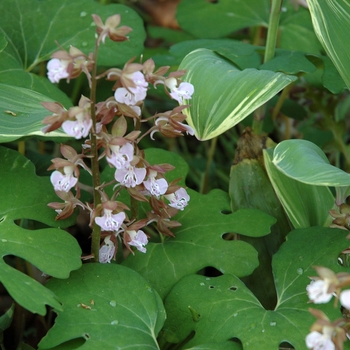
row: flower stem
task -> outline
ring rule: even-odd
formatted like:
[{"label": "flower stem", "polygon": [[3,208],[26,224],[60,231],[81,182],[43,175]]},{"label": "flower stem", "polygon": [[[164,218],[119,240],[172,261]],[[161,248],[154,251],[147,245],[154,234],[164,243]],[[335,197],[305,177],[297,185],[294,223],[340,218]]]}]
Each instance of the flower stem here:
[{"label": "flower stem", "polygon": [[[98,46],[97,39],[96,41],[95,48],[93,57],[94,63],[92,71],[91,82],[90,101],[91,99],[91,117],[92,121],[91,142],[91,152],[92,156],[91,161],[91,167],[93,180],[94,196],[94,209],[101,203],[101,198],[99,193],[97,189],[100,184],[100,177],[98,157],[98,153],[96,133],[96,116],[95,112],[96,92],[96,88],[97,80],[96,78],[97,66]],[[101,231],[100,227],[94,221],[93,225],[92,238],[92,253],[96,262],[100,261],[99,260],[99,256],[100,242]]]},{"label": "flower stem", "polygon": [[[270,60],[274,57],[275,53],[275,49],[277,41],[281,8],[283,0],[271,0],[271,6],[267,36],[266,43],[264,58],[264,64]],[[265,113],[263,111],[265,110],[265,106],[261,106],[259,111],[255,112],[253,121],[252,128],[258,135],[262,131]]]},{"label": "flower stem", "polygon": [[268,62],[270,60],[274,57],[277,40],[279,24],[281,9],[282,4],[283,0],[272,0],[271,3],[271,8],[269,20],[269,25],[267,35],[266,45],[264,59],[264,63]]}]

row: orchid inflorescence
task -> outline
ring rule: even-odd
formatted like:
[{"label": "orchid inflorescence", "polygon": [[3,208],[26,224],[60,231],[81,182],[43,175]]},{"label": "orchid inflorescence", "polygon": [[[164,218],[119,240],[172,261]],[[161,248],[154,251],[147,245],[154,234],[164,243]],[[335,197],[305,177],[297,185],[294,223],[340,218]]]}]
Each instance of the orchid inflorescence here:
[{"label": "orchid inflorescence", "polygon": [[[104,24],[98,15],[93,15],[97,33],[95,53],[85,54],[72,46],[69,51],[61,50],[53,54],[47,65],[49,81],[57,84],[62,78],[68,80],[78,77],[82,72],[86,75],[92,92],[90,98],[82,95],[78,105],[67,109],[58,102],[42,102],[43,106],[53,113],[42,121],[46,126],[41,130],[45,133],[56,130],[61,127],[66,134],[79,140],[87,137],[82,146],[82,153],[78,154],[73,148],[67,145],[61,145],[60,150],[64,158],[55,158],[48,170],[54,170],[50,178],[56,194],[65,202],[47,204],[58,212],[56,219],[64,219],[71,216],[77,206],[90,211],[90,226],[98,226],[103,241],[100,247],[98,260],[95,253],[91,256],[103,263],[110,263],[115,256],[119,241],[123,242],[128,250],[132,245],[145,254],[148,238],[142,229],[152,222],[156,223],[159,234],[173,236],[171,229],[180,226],[180,223],[171,219],[180,210],[184,210],[190,199],[185,189],[177,185],[178,180],[168,183],[164,175],[175,167],[169,164],[150,165],[145,158],[144,152],[137,145],[143,137],[149,134],[153,140],[154,132],[160,132],[163,136],[174,138],[186,134],[194,135],[193,128],[182,122],[187,118],[183,113],[186,100],[190,99],[195,89],[190,83],[179,81],[186,71],[176,71],[165,76],[170,67],[162,67],[155,71],[154,61],[149,59],[143,63],[134,63],[132,59],[126,63],[123,69],[112,68],[97,76],[95,72],[98,46],[108,37],[117,42],[128,40],[127,34],[133,29],[125,26],[119,26],[121,19],[119,14],[109,17]],[[93,165],[89,168],[83,158],[90,158],[92,164],[105,158],[111,168],[115,169],[114,178],[110,183],[104,184],[94,181],[95,204],[85,204],[79,200],[81,187],[79,182],[80,168],[86,170],[94,177],[100,178]],[[141,115],[142,106],[150,86],[163,85],[168,96],[178,102],[179,106],[170,111],[159,113],[150,118],[143,119]],[[126,213],[129,207],[117,199],[123,188],[127,190],[132,202],[148,202],[151,208],[144,219],[138,219],[133,213],[131,218]],[[115,95],[102,102],[96,103],[94,94],[97,80],[102,78],[115,82],[113,89]],[[141,135],[140,124],[151,120],[155,121],[153,126]],[[126,118],[132,118],[135,129],[127,133],[128,125]],[[109,198],[105,190],[105,186],[113,184],[113,194]]]},{"label": "orchid inflorescence", "polygon": [[[331,270],[322,266],[314,266],[314,268],[318,274],[318,276],[309,277],[312,281],[306,288],[310,301],[316,304],[328,303],[335,296],[335,304],[339,299],[343,308],[350,310],[350,289],[341,290],[345,287],[350,286],[350,274],[345,272],[336,274]],[[308,334],[306,338],[306,344],[309,349],[342,350],[344,341],[347,339],[349,327],[349,323],[345,318],[340,318],[332,322],[329,319],[322,311],[315,309],[309,309],[311,314],[318,319],[311,327],[311,333]]]}]

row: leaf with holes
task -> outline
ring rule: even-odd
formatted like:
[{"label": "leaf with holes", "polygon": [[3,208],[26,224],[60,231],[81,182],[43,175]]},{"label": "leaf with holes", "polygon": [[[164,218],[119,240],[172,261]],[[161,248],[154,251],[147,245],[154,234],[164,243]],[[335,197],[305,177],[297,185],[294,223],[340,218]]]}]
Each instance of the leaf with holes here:
[{"label": "leaf with holes", "polygon": [[[277,350],[282,342],[288,342],[296,349],[305,349],[305,336],[309,333],[310,327],[315,320],[308,310],[310,306],[306,292],[306,286],[311,282],[308,277],[316,274],[312,266],[316,265],[325,266],[337,272],[344,271],[350,272],[350,268],[344,268],[339,265],[337,259],[340,252],[348,246],[347,233],[342,230],[317,227],[292,231],[287,237],[287,241],[282,246],[278,253],[274,255],[272,264],[278,298],[275,310],[266,310],[244,284],[235,276],[227,274],[214,278],[196,275],[187,276],[178,282],[170,292],[165,300],[165,306],[168,317],[164,327],[166,341],[177,343],[185,339],[193,330],[196,335],[185,345],[189,347],[204,343],[226,341],[235,337],[241,341],[244,350],[266,349]],[[334,308],[333,302],[328,304],[312,305],[312,307],[323,310],[331,320],[341,317],[339,308]]]},{"label": "leaf with holes", "polygon": [[91,15],[98,14],[104,22],[108,16],[115,14],[121,14],[121,25],[126,25],[134,29],[129,35],[129,40],[121,43],[115,43],[108,39],[99,51],[99,65],[121,65],[134,56],[142,53],[145,34],[142,20],[135,11],[125,5],[113,4],[103,6],[92,0],[63,0],[59,1],[53,0],[40,1],[36,0],[2,0],[0,4],[0,10],[2,14],[2,20],[0,25],[1,31],[5,33],[8,44],[6,51],[18,60],[27,71],[31,71],[37,64],[48,59],[52,53],[59,49],[57,43],[65,49],[69,49],[70,45],[74,46],[86,53],[93,52],[95,43],[95,27]]},{"label": "leaf with holes", "polygon": [[[75,239],[65,231],[55,228],[46,228],[34,230],[30,230],[23,227],[28,220],[35,220],[49,226],[57,226],[58,224],[55,220],[55,212],[46,206],[50,202],[58,201],[48,177],[42,178],[36,176],[33,164],[17,152],[0,147],[0,199],[0,253],[2,257],[13,255],[25,259],[46,274],[59,278],[67,278],[72,270],[78,269],[81,265],[80,255],[81,251],[79,246]],[[61,305],[54,294],[38,282],[8,265],[1,259],[0,278],[1,282],[15,301],[30,311],[44,315],[46,311],[45,304],[60,309]],[[58,223],[62,228],[72,224],[72,219]]]},{"label": "leaf with holes", "polygon": [[156,338],[163,325],[166,316],[162,302],[159,296],[139,274],[123,266],[114,264],[85,264],[80,270],[73,272],[70,278],[66,281],[52,279],[47,285],[62,301],[64,312],[59,311],[53,327],[39,344],[39,349],[49,349],[61,345],[60,349],[73,349],[73,343],[81,345],[79,349],[159,349]]},{"label": "leaf with holes", "polygon": [[187,121],[194,129],[197,138],[201,140],[208,140],[220,135],[240,122],[260,106],[269,100],[285,87],[298,78],[291,76],[266,70],[246,69],[240,70],[222,58],[218,54],[206,49],[197,49],[186,56],[183,60],[179,68],[188,71],[182,79],[194,85],[194,93],[191,100],[185,102],[191,106],[183,111],[187,116]]},{"label": "leaf with holes", "polygon": [[174,219],[181,223],[181,227],[173,230],[176,238],[169,238],[163,243],[148,243],[146,254],[136,252],[134,256],[129,256],[123,264],[138,272],[147,279],[163,298],[175,283],[184,276],[194,273],[208,266],[215,268],[223,273],[231,273],[241,277],[249,275],[258,266],[257,251],[249,244],[239,240],[227,240],[223,238],[224,234],[233,232],[252,237],[258,237],[266,235],[270,232],[270,227],[274,224],[275,219],[261,211],[252,209],[240,210],[234,213],[230,213],[230,204],[228,194],[220,190],[212,190],[207,196],[188,189],[187,191],[191,198],[187,207],[176,215]]}]

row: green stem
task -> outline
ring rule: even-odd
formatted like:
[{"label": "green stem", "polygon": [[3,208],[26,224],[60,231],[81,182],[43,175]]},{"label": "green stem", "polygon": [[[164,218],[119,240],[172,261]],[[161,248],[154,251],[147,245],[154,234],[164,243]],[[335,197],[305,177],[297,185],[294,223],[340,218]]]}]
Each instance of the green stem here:
[{"label": "green stem", "polygon": [[218,137],[216,137],[211,140],[210,148],[208,154],[207,162],[206,167],[204,178],[202,184],[200,193],[206,194],[208,191],[209,175],[211,163],[212,163],[216,148],[217,142]]},{"label": "green stem", "polygon": [[[266,43],[264,58],[264,64],[270,60],[274,57],[275,53],[275,49],[277,41],[281,8],[283,0],[271,0],[271,6],[267,36]],[[260,134],[263,128],[263,125],[266,107],[262,106],[261,108],[257,110],[254,116],[252,127],[255,133]]]},{"label": "green stem", "polygon": [[269,20],[269,25],[267,35],[266,45],[264,59],[264,63],[268,62],[270,60],[274,57],[277,40],[278,33],[281,8],[283,0],[271,0],[271,8]]},{"label": "green stem", "polygon": [[[98,153],[96,133],[96,116],[95,112],[96,92],[96,86],[97,82],[96,78],[97,66],[98,44],[96,39],[95,49],[93,58],[94,62],[91,79],[91,92],[90,90],[91,110],[92,128],[91,137],[91,151],[92,155],[91,162],[91,167],[93,180],[94,196],[94,209],[101,203],[101,198],[99,193],[97,189],[100,184],[100,177],[98,157]],[[100,242],[101,231],[100,227],[95,223],[93,224],[92,239],[92,253],[96,262],[100,261],[99,260],[99,256]]]}]

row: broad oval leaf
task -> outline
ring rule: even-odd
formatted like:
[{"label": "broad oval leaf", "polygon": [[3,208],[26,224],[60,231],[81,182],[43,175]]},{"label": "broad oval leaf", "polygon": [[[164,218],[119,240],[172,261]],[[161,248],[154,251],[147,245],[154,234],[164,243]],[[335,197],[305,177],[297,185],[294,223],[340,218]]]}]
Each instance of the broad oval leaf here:
[{"label": "broad oval leaf", "polygon": [[64,312],[58,311],[58,315],[53,326],[39,344],[39,349],[49,349],[61,345],[59,349],[76,349],[73,343],[80,340],[80,349],[159,349],[156,338],[165,321],[165,311],[160,297],[142,277],[134,271],[126,267],[115,264],[84,264],[80,270],[73,272],[68,280],[62,281],[53,278],[47,285],[62,301]]},{"label": "broad oval leaf", "polygon": [[350,18],[350,2],[347,0],[329,0],[325,1],[313,0],[307,0],[315,32],[324,49],[331,59],[345,82],[348,88],[350,88],[350,50],[348,46],[343,43],[347,43],[350,35],[350,28],[349,24]]},{"label": "broad oval leaf", "polygon": [[241,121],[256,109],[270,99],[286,86],[298,78],[296,77],[270,71],[251,69],[240,70],[210,50],[204,49],[199,49],[192,52],[185,57],[179,68],[188,71],[182,79],[194,85],[195,91],[191,99],[185,102],[191,106],[184,111],[188,116],[187,121],[195,130],[197,138],[201,140],[209,140],[223,133]]},{"label": "broad oval leaf", "polygon": [[4,31],[8,44],[6,50],[20,62],[30,72],[37,64],[48,59],[54,51],[60,50],[57,44],[68,50],[71,44],[87,54],[93,52],[95,43],[95,32],[96,28],[91,16],[93,14],[98,14],[104,23],[107,17],[116,14],[121,14],[121,25],[132,27],[133,31],[128,35],[130,40],[118,44],[108,39],[100,48],[98,60],[99,65],[121,65],[134,56],[140,54],[143,49],[143,42],[145,38],[145,32],[142,19],[135,11],[126,6],[118,4],[102,5],[92,0],[47,0],[43,1],[33,0],[1,0],[0,7],[2,18],[0,25],[0,31]]},{"label": "broad oval leaf", "polygon": [[[190,1],[180,1],[177,11],[177,19],[181,27],[190,33],[200,38],[218,38],[229,34],[240,29],[252,26],[267,26],[269,15],[269,0],[250,0],[249,2],[244,0],[222,0],[218,1],[192,0]],[[205,23],[205,30],[203,30],[203,23]]]},{"label": "broad oval leaf", "polygon": [[0,101],[0,116],[1,120],[0,129],[0,143],[13,141],[25,136],[33,136],[60,137],[69,138],[69,136],[63,132],[58,130],[45,134],[41,130],[44,126],[41,121],[52,112],[45,109],[40,103],[44,101],[49,101],[53,102],[53,100],[49,97],[28,89],[4,84],[0,84],[0,94],[2,97]]},{"label": "broad oval leaf", "polygon": [[279,170],[272,162],[273,149],[269,149],[264,151],[264,161],[265,167],[274,190],[290,220],[294,228],[306,228],[312,226],[322,226],[326,224],[329,217],[328,211],[333,207],[335,199],[328,187],[321,187],[303,183],[287,176]]},{"label": "broad oval leaf", "polygon": [[350,174],[349,174],[334,166],[330,165],[328,159],[321,149],[310,141],[302,140],[289,140],[283,141],[276,146],[273,153],[273,164],[283,173],[289,177],[304,183],[319,186],[332,186],[336,187],[341,186],[350,186]]}]

